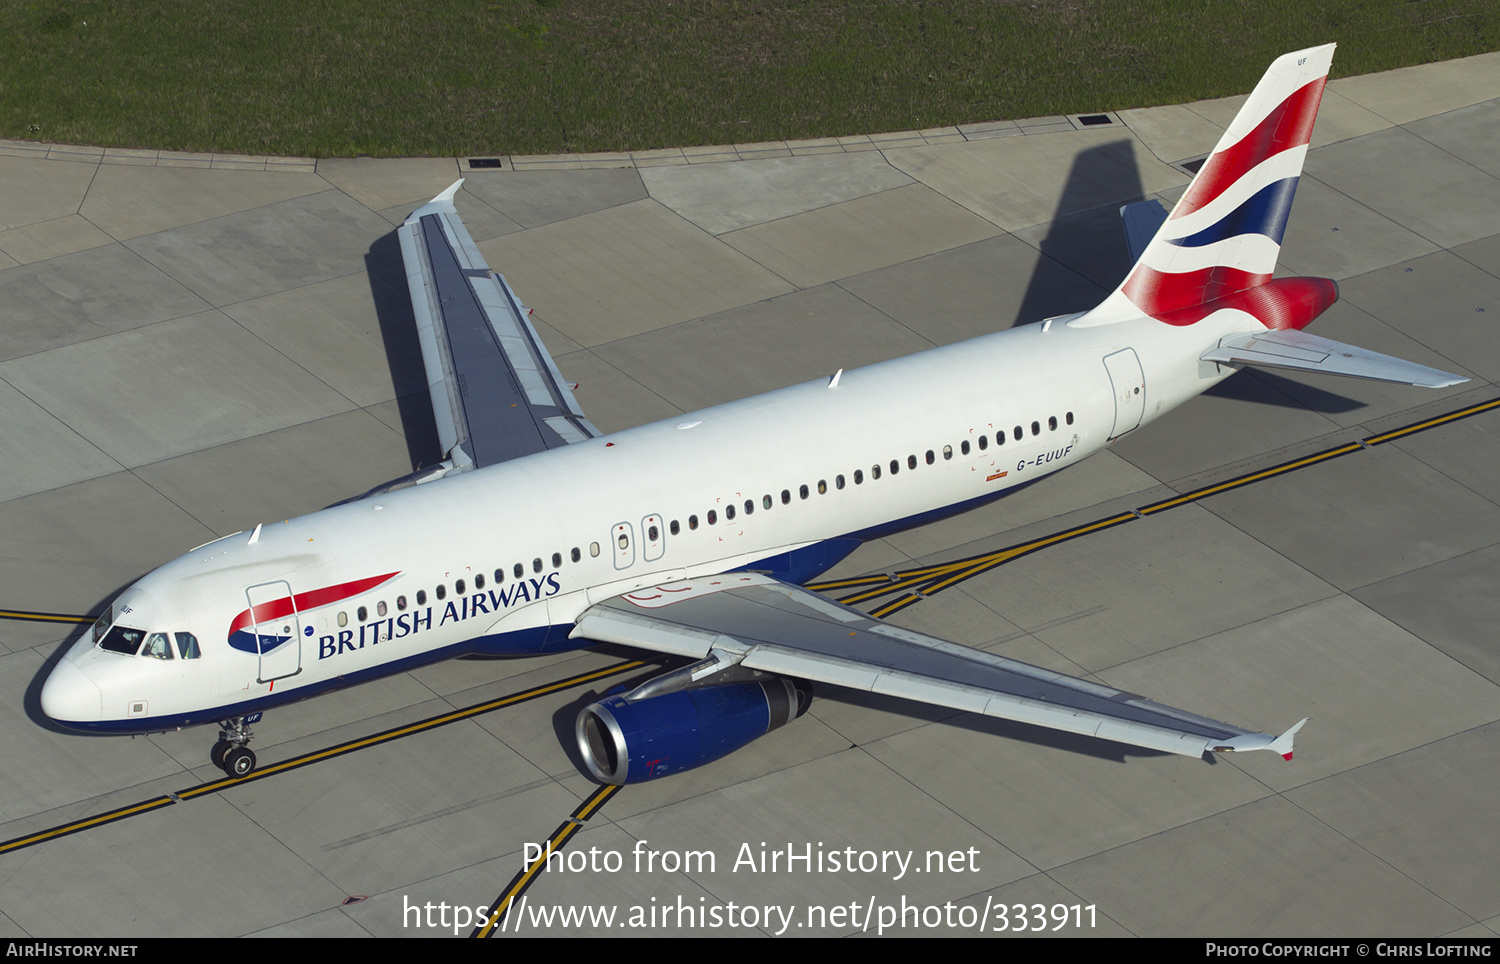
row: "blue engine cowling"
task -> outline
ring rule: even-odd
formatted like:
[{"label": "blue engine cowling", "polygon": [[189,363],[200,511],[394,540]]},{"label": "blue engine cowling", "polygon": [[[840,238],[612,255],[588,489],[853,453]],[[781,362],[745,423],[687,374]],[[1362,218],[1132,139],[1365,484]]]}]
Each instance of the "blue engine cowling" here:
[{"label": "blue engine cowling", "polygon": [[574,726],[579,749],[593,777],[608,784],[625,785],[688,770],[725,756],[802,714],[811,700],[808,691],[789,680],[771,676],[761,680],[686,689],[632,701],[628,694],[611,696],[583,708]]}]

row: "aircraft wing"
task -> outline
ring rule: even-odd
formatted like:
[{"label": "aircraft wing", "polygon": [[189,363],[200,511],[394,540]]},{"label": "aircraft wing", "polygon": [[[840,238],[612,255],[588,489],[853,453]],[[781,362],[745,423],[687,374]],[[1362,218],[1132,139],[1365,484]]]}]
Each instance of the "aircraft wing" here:
[{"label": "aircraft wing", "polygon": [[588,422],[529,320],[528,313],[501,276],[490,270],[452,203],[462,180],[412,213],[398,232],[443,455],[459,470],[486,466],[600,435],[598,430]]},{"label": "aircraft wing", "polygon": [[1419,387],[1440,388],[1468,381],[1465,377],[1293,329],[1282,329],[1238,335],[1223,339],[1218,346],[1202,355],[1202,360],[1237,366],[1249,365],[1341,375],[1409,384]]},{"label": "aircraft wing", "polygon": [[884,623],[812,592],[761,574],[740,572],[675,582],[616,596],[592,606],[578,617],[573,636],[703,659],[716,653],[721,663],[918,701],[1189,756],[1209,751],[1269,749],[1291,758],[1293,737],[1301,722],[1279,737],[1250,731],[1158,704],[1138,696]]}]

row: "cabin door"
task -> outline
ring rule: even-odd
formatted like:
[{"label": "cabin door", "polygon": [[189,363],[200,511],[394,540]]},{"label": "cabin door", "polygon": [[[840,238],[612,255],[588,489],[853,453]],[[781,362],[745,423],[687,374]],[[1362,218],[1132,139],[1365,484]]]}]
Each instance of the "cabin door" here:
[{"label": "cabin door", "polygon": [[1115,404],[1115,419],[1109,438],[1113,440],[1139,426],[1143,416],[1145,407],[1145,381],[1139,358],[1133,349],[1128,348],[1106,356],[1103,360],[1112,385]]},{"label": "cabin door", "polygon": [[290,585],[283,580],[248,587],[246,594],[250,606],[252,627],[258,643],[259,663],[257,682],[264,683],[296,675],[301,672],[302,626]]}]

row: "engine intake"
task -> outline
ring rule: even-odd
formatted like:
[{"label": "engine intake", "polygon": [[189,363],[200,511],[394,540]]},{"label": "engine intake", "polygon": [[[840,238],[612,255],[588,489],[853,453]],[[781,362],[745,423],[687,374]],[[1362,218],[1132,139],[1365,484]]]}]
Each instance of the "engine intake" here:
[{"label": "engine intake", "polygon": [[[810,691],[788,679],[768,676],[760,680],[699,687],[632,699],[633,693],[608,697],[582,709],[574,728],[579,750],[593,776],[604,783],[625,785],[688,770],[719,759],[803,714],[810,702]],[[637,693],[652,686],[648,681]]]}]

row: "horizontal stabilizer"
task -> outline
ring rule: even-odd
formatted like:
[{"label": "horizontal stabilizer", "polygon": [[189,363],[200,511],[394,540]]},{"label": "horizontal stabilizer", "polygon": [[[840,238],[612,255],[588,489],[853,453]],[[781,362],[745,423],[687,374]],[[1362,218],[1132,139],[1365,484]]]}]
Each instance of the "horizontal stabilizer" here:
[{"label": "horizontal stabilizer", "polygon": [[1286,329],[1233,336],[1222,340],[1218,346],[1202,355],[1201,360],[1236,366],[1255,366],[1307,371],[1403,383],[1419,387],[1440,388],[1468,381],[1465,377],[1292,329]]}]

